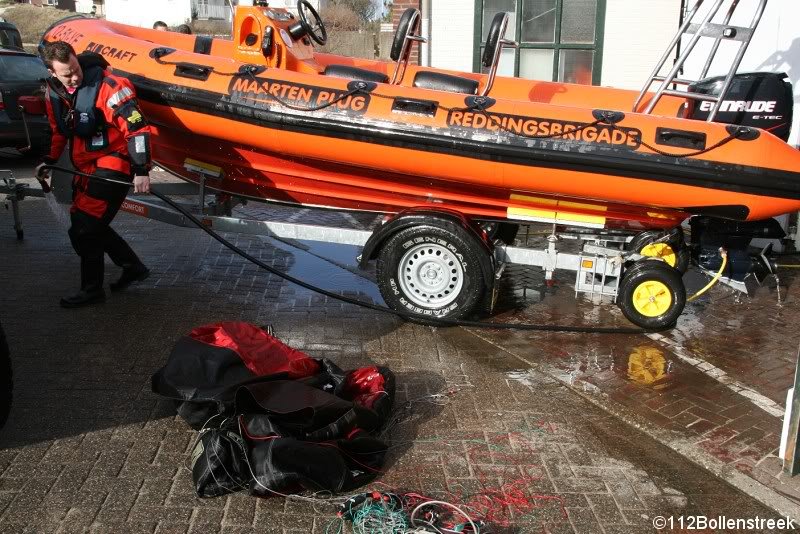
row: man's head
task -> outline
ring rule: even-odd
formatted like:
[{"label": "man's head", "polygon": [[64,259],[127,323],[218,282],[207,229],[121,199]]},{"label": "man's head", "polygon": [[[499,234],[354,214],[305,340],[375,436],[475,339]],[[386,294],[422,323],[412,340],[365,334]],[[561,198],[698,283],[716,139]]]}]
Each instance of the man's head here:
[{"label": "man's head", "polygon": [[71,92],[77,89],[83,81],[83,72],[79,63],[73,47],[68,43],[61,41],[54,41],[45,44],[42,54],[42,59],[50,72],[55,77]]},{"label": "man's head", "polygon": [[186,34],[192,34],[192,31],[189,25],[185,24],[181,24],[175,28],[175,31],[179,33]]},{"label": "man's head", "polygon": [[153,29],[159,31],[167,31],[169,30],[168,26],[165,22],[158,20],[160,21],[156,21],[153,25]]}]

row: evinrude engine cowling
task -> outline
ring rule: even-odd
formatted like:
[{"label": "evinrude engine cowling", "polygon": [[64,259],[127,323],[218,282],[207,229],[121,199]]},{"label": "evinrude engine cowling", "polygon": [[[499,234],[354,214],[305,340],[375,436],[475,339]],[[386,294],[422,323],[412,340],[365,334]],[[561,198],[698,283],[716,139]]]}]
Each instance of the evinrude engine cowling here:
[{"label": "evinrude engine cowling", "polygon": [[[793,114],[793,89],[785,73],[754,72],[735,75],[715,119],[716,122],[754,127],[766,130],[785,141],[789,139]],[[718,96],[724,83],[725,76],[707,78],[692,84],[687,89],[691,92]],[[691,101],[686,117],[705,121],[716,103],[708,101]]]}]

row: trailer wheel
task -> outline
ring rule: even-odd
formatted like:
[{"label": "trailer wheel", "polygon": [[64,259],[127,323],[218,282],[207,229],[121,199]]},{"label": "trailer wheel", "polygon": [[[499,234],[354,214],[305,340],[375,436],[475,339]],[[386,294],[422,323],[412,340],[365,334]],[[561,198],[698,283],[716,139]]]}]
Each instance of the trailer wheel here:
[{"label": "trailer wheel", "polygon": [[686,294],[681,275],[677,270],[660,260],[647,259],[637,262],[624,272],[619,288],[618,303],[624,316],[636,325],[649,330],[663,329],[674,324],[684,309],[686,302]]},{"label": "trailer wheel", "polygon": [[12,400],[12,388],[13,384],[10,354],[9,348],[6,341],[5,335],[2,329],[2,325],[0,325],[0,429],[4,426],[10,411]]},{"label": "trailer wheel", "polygon": [[686,246],[682,229],[678,227],[672,230],[665,240],[665,231],[647,231],[637,234],[629,244],[627,249],[643,256],[659,258],[683,274],[687,271],[691,257],[690,251]]},{"label": "trailer wheel", "polygon": [[433,222],[404,229],[387,240],[379,252],[377,264],[377,281],[384,300],[392,309],[407,311],[423,319],[433,317],[462,318],[470,314],[479,303],[485,290],[479,255],[484,253],[472,237],[464,229],[450,222],[438,220]]}]

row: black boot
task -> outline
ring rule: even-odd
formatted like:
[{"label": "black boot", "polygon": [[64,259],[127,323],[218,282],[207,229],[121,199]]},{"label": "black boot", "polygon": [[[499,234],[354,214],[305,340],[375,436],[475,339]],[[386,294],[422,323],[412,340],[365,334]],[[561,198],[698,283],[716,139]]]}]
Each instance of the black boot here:
[{"label": "black boot", "polygon": [[91,251],[94,253],[81,255],[81,289],[74,295],[62,298],[60,302],[61,306],[65,308],[78,308],[98,303],[105,301],[106,295],[103,289],[104,271],[103,255],[102,251]]},{"label": "black boot", "polygon": [[133,283],[138,281],[142,281],[149,277],[150,273],[149,269],[142,264],[140,264],[130,267],[124,267],[122,274],[118,280],[110,284],[110,288],[112,292],[120,291],[126,288]]},{"label": "black boot", "polygon": [[104,302],[106,297],[104,290],[101,288],[90,288],[86,289],[82,289],[74,295],[60,299],[60,305],[65,308],[78,308]]}]

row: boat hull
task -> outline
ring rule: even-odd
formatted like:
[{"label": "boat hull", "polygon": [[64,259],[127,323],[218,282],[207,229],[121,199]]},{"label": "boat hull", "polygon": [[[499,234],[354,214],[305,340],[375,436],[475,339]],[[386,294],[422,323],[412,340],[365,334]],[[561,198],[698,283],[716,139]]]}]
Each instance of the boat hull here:
[{"label": "boat hull", "polygon": [[[582,227],[626,229],[634,231],[652,228],[672,228],[689,215],[684,212],[605,202],[508,189],[489,185],[439,180],[395,173],[390,171],[378,172],[371,169],[305,158],[287,158],[282,154],[255,150],[249,145],[226,142],[192,132],[169,129],[157,125],[158,135],[153,138],[153,155],[158,165],[187,180],[224,193],[247,198],[313,207],[386,213],[395,213],[408,208],[424,206],[455,210],[480,220],[510,220],[524,222],[543,222]],[[187,156],[186,146],[192,146],[194,150]]]}]

